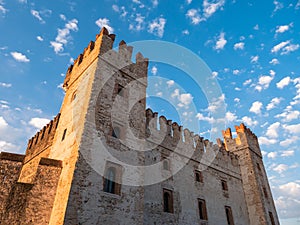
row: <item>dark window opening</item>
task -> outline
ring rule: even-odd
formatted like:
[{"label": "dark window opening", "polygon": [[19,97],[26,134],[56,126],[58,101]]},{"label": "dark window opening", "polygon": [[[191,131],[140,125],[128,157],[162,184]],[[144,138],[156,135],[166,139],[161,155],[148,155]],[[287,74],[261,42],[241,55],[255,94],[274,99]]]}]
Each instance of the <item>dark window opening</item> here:
[{"label": "dark window opening", "polygon": [[227,191],[228,191],[228,189],[227,182],[223,180],[221,181],[222,189],[222,190]]},{"label": "dark window opening", "polygon": [[274,217],[273,216],[272,212],[269,212],[270,222],[271,220],[271,225],[275,225]]},{"label": "dark window opening", "polygon": [[163,192],[163,204],[164,212],[173,213],[173,195],[172,191],[164,189]]},{"label": "dark window opening", "polygon": [[121,132],[119,127],[114,127],[112,130],[112,136],[116,138],[120,138],[120,136]]},{"label": "dark window opening", "polygon": [[116,182],[115,184],[116,176],[116,169],[112,167],[111,166],[108,170],[107,169],[106,176],[104,180],[104,191],[109,193],[116,194]]},{"label": "dark window opening", "polygon": [[268,194],[266,189],[267,188],[263,187],[263,191],[265,198],[268,198]]},{"label": "dark window opening", "polygon": [[63,133],[61,141],[63,141],[64,140],[66,135],[67,129],[65,129]]},{"label": "dark window opening", "polygon": [[195,171],[195,181],[203,183],[203,177],[202,172],[198,171]]},{"label": "dark window opening", "polygon": [[124,87],[122,85],[118,84],[117,87],[117,94],[123,97],[124,97]]},{"label": "dark window opening", "polygon": [[225,206],[225,210],[226,214],[227,222],[228,225],[234,225],[234,222],[232,212],[231,207],[227,206]]},{"label": "dark window opening", "polygon": [[206,207],[206,203],[205,200],[201,199],[199,199],[198,202],[199,216],[201,220],[208,220]]}]

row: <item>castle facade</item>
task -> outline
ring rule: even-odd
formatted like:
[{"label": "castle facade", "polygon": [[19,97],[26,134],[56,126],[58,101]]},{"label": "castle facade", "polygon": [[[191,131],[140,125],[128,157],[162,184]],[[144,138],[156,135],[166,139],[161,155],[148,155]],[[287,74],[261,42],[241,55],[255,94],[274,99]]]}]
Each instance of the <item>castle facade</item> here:
[{"label": "castle facade", "polygon": [[235,127],[237,135],[234,139],[230,128],[222,132],[224,140],[219,140],[214,144],[171,121],[146,108],[146,98],[148,59],[143,57],[141,53],[136,54],[136,63],[131,62],[133,48],[121,40],[118,51],[112,50],[115,37],[104,28],[68,69],[64,83],[65,96],[59,114],[30,140],[25,155],[0,152],[0,224],[15,224],[88,225],[92,224],[125,225],[143,224],[152,225],[172,224],[193,225],[278,225],[279,222],[263,162],[261,152],[257,138],[243,123]]}]

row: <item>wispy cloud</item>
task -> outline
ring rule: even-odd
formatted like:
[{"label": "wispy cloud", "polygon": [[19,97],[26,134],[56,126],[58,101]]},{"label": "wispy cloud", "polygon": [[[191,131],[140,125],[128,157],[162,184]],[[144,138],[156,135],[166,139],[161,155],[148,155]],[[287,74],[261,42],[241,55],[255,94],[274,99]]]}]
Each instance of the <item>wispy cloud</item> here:
[{"label": "wispy cloud", "polygon": [[63,29],[58,29],[58,33],[55,39],[55,41],[51,41],[50,43],[52,47],[53,47],[56,54],[57,54],[63,51],[64,50],[64,46],[67,45],[68,41],[71,39],[70,32],[73,31],[78,31],[78,21],[77,19],[73,19],[69,21],[68,21]]}]

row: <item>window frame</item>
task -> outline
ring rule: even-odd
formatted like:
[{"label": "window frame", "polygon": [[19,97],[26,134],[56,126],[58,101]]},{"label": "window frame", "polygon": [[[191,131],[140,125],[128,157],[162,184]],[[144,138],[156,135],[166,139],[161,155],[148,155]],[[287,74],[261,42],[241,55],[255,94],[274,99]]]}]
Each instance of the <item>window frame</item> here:
[{"label": "window frame", "polygon": [[225,211],[227,223],[229,225],[234,225],[234,220],[232,210],[230,206],[225,206]]},{"label": "window frame", "polygon": [[203,199],[198,199],[198,211],[200,220],[204,220],[207,221],[208,219],[207,212],[206,201]]},{"label": "window frame", "polygon": [[[163,211],[167,213],[174,213],[173,196],[173,191],[168,189],[165,189],[164,187],[163,192]],[[168,194],[169,198],[167,200],[166,197]]]}]

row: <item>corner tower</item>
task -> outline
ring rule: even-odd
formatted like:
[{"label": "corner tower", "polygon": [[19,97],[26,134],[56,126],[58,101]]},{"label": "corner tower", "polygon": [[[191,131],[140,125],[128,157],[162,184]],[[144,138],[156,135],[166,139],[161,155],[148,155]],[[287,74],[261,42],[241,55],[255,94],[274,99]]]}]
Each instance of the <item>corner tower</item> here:
[{"label": "corner tower", "polygon": [[261,225],[269,224],[272,225],[279,225],[279,222],[271,191],[262,159],[262,156],[257,137],[252,131],[243,124],[239,126],[235,126],[237,137],[233,139],[231,129],[229,128],[225,131],[223,131],[223,135],[226,149],[227,150],[236,154],[239,156],[240,167],[241,171],[244,192],[250,220],[250,224]]},{"label": "corner tower", "polygon": [[[136,186],[130,187],[123,185],[123,176],[127,171],[110,158],[114,157],[121,158],[125,156],[140,165],[144,162],[141,154],[137,151],[131,151],[123,146],[120,140],[126,133],[124,129],[130,127],[135,136],[139,137],[145,133],[145,101],[147,82],[148,60],[138,53],[134,64],[131,60],[133,48],[121,40],[118,51],[112,49],[115,38],[115,34],[110,34],[104,27],[97,36],[95,41],[91,41],[85,49],[68,69],[63,86],[66,93],[60,110],[60,118],[48,158],[61,160],[63,164],[50,221],[50,225],[69,224],[121,224],[120,220],[129,224],[138,224],[143,218],[143,192],[142,188]],[[138,93],[139,100],[132,105],[128,104],[133,93]],[[109,172],[114,172],[112,181],[104,175]],[[126,90],[126,88],[130,83],[135,83]],[[115,207],[115,210],[106,210],[111,207]]]}]

